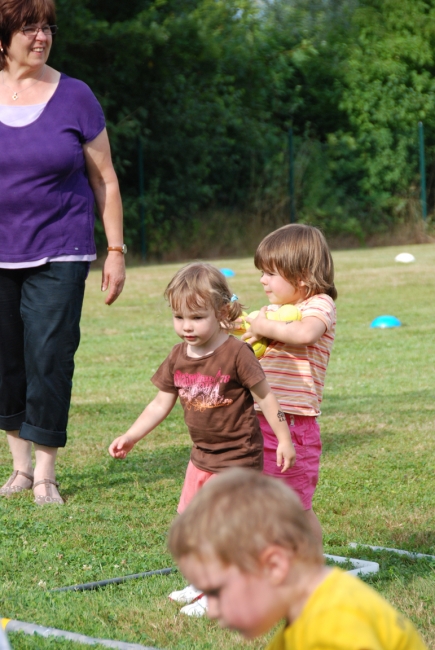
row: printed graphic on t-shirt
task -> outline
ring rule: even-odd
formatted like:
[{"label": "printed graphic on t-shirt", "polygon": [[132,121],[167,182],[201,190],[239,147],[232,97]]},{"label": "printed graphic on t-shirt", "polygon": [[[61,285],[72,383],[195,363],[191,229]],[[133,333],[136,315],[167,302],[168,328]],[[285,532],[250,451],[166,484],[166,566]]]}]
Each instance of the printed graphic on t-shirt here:
[{"label": "printed graphic on t-shirt", "polygon": [[226,398],[220,394],[220,385],[230,382],[230,376],[222,374],[220,368],[215,376],[204,375],[200,373],[189,374],[177,370],[174,375],[174,384],[178,389],[180,399],[188,410],[192,408],[196,411],[204,411],[210,408],[216,408],[225,406],[229,406],[233,403],[232,399]]}]

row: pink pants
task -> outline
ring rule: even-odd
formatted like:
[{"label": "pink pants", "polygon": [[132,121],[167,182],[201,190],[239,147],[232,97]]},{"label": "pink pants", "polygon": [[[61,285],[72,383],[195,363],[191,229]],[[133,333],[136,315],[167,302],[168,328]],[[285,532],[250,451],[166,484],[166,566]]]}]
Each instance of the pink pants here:
[{"label": "pink pants", "polygon": [[257,413],[264,441],[264,466],[263,473],[284,480],[298,495],[305,510],[311,509],[313,496],[318,482],[321,450],[320,430],[315,417],[285,414],[291,434],[292,441],[296,451],[296,464],[283,474],[276,463],[276,452],[278,441],[266,419],[261,413]]},{"label": "pink pants", "polygon": [[189,459],[189,462],[186,471],[185,478],[177,510],[180,515],[186,508],[195,495],[204,484],[216,474],[208,472],[198,469]]}]

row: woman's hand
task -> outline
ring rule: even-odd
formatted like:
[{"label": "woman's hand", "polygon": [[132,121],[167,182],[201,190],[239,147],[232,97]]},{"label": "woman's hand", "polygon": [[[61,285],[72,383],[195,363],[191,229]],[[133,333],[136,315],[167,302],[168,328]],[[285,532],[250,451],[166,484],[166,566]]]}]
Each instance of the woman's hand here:
[{"label": "woman's hand", "polygon": [[122,291],[125,281],[125,264],[124,255],[116,250],[108,253],[102,272],[102,282],[101,289],[104,293],[109,287],[109,292],[106,298],[105,303],[108,305],[112,304],[118,297]]}]

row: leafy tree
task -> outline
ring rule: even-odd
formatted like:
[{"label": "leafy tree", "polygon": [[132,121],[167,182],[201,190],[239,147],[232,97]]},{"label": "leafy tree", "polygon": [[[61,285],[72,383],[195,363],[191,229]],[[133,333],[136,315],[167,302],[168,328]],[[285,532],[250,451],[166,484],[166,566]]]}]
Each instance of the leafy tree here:
[{"label": "leafy tree", "polygon": [[359,182],[360,192],[368,197],[369,201],[384,208],[396,203],[401,198],[409,196],[411,184],[416,180],[418,168],[417,137],[417,124],[419,120],[427,121],[429,131],[433,131],[433,112],[435,84],[433,78],[434,64],[435,8],[432,2],[420,0],[403,0],[399,3],[392,0],[371,0],[361,4],[354,17],[354,23],[358,31],[358,38],[346,47],[345,70],[342,80],[342,98],[339,105],[341,110],[346,112],[349,122],[348,128],[340,129],[331,137],[331,144],[347,142],[349,147],[356,150],[365,172]]},{"label": "leafy tree", "polygon": [[292,125],[296,142],[297,205],[299,218],[322,226],[328,234],[351,233],[363,239],[366,233],[400,218],[400,209],[412,195],[417,176],[416,133],[418,119],[426,121],[429,161],[434,157],[433,76],[435,0],[273,0],[131,0],[122,4],[106,0],[58,0],[60,32],[53,53],[53,64],[61,70],[86,81],[100,99],[106,114],[115,164],[120,178],[126,216],[126,242],[139,250],[138,142],[144,150],[145,206],[150,254],[159,255],[170,249],[176,240],[187,242],[199,217],[212,208],[229,215],[235,210],[283,214],[287,199],[286,133]]}]

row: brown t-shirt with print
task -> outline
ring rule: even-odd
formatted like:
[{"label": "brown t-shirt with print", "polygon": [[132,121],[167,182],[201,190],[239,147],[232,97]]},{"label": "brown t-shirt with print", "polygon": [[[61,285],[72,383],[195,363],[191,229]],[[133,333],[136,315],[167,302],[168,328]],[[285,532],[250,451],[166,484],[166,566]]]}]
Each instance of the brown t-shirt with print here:
[{"label": "brown t-shirt with print", "polygon": [[184,418],[193,442],[191,461],[199,469],[214,473],[235,466],[250,467],[261,470],[263,466],[263,442],[250,389],[266,377],[250,346],[230,335],[227,340],[211,354],[198,358],[192,358],[187,356],[185,343],[176,344],[170,354],[151,379],[158,389],[165,392],[177,394],[184,410]]}]

